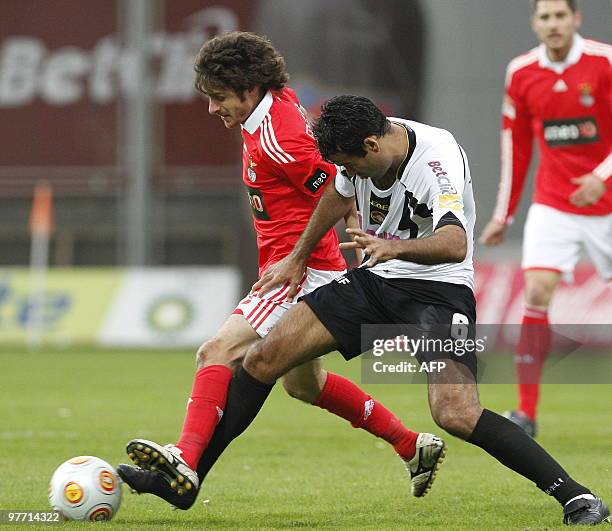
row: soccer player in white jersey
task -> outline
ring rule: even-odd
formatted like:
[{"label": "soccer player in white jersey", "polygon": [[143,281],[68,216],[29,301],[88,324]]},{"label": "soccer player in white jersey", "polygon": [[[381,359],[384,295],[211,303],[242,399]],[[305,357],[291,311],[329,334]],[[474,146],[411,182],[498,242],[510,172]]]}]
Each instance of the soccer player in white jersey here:
[{"label": "soccer player in white jersey", "polygon": [[[249,377],[247,385],[241,387],[240,400],[227,401],[227,428],[241,433],[262,406],[274,382],[290,369],[337,348],[348,361],[373,346],[361,343],[362,325],[415,324],[435,337],[453,339],[453,323],[473,335],[476,316],[471,253],[475,211],[471,177],[465,154],[450,132],[403,119],[387,118],[367,97],[339,96],[327,102],[313,130],[323,158],[346,168],[325,191],[304,232],[291,254],[274,266],[254,287],[262,293],[287,280],[297,287],[309,255],[320,238],[340,219],[347,206],[356,200],[362,229],[347,229],[355,241],[342,244],[345,248],[362,248],[368,258],[367,263],[305,296],[279,320],[266,338],[250,347],[239,371]],[[437,350],[417,353],[419,363],[444,358],[446,370],[428,372],[429,403],[434,421],[447,432],[480,447],[508,467],[527,478],[562,505],[566,524],[597,524],[609,518],[609,512],[603,501],[573,479],[554,459],[515,423],[480,406],[476,382],[476,358],[473,350],[463,354]]]}]

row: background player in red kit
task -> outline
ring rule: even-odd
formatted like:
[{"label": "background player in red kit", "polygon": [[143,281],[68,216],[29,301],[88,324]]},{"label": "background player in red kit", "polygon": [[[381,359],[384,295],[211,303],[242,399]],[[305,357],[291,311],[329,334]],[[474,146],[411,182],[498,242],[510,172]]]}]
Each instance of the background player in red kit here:
[{"label": "background player in red kit", "polygon": [[493,216],[481,235],[481,242],[490,245],[499,244],[519,202],[531,158],[533,136],[538,140],[540,163],[535,180],[535,189],[524,230],[522,266],[525,278],[525,306],[521,335],[516,353],[519,396],[518,409],[507,414],[533,436],[536,432],[536,410],[542,366],[549,351],[548,308],[553,294],[562,277],[570,278],[583,246],[604,280],[612,280],[612,46],[582,38],[577,32],[581,22],[581,15],[574,0],[533,0],[532,28],[541,42],[540,46],[512,60],[507,69],[501,140],[501,178],[497,202]]},{"label": "background player in red kit", "polygon": [[[324,188],[335,179],[337,167],[321,158],[301,105],[294,92],[285,86],[288,79],[283,59],[268,40],[251,33],[233,32],[213,39],[204,44],[196,60],[196,87],[209,97],[209,113],[220,117],[227,128],[241,127],[243,141],[243,178],[252,208],[259,252],[260,275],[291,252],[306,226]],[[135,491],[154,493],[183,510],[194,504],[200,483],[227,443],[223,441],[223,412],[228,396],[239,404],[241,398],[232,396],[233,369],[239,366],[249,346],[264,337],[286,311],[294,305],[293,295],[302,296],[342,275],[346,266],[340,251],[336,233],[332,228],[319,243],[307,263],[306,271],[297,285],[287,283],[263,294],[251,293],[244,298],[213,339],[204,343],[197,352],[197,370],[180,439],[175,445],[162,445],[137,438],[126,445],[129,456],[138,467],[120,465],[119,474]],[[444,454],[444,442],[430,434],[419,434],[405,428],[396,416],[348,380],[323,370],[319,363],[308,363],[287,374],[283,384],[290,395],[323,408],[388,441],[405,463],[413,479],[413,495],[424,495]],[[346,216],[354,215],[354,208],[347,208]],[[247,373],[233,378],[251,378]],[[255,380],[245,385],[260,385]]]}]

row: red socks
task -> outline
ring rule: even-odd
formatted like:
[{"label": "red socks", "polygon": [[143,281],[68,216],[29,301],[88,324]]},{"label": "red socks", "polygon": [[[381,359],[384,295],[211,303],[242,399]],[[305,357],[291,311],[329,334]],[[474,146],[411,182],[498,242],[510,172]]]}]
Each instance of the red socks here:
[{"label": "red socks", "polygon": [[550,350],[550,332],[547,311],[537,308],[526,306],[522,322],[520,338],[516,353],[515,361],[518,379],[519,409],[526,414],[534,421],[536,417],[536,411],[539,394],[539,389],[542,368]]},{"label": "red socks", "polygon": [[403,459],[409,460],[416,454],[416,441],[418,434],[404,427],[399,419],[381,404],[373,399],[350,381],[338,375],[328,372],[326,382],[320,396],[314,404],[349,421],[356,428],[361,428],[389,442]]},{"label": "red socks", "polygon": [[182,450],[182,457],[191,468],[195,470],[202,454],[207,446],[222,415],[226,404],[228,388],[232,377],[232,372],[228,367],[221,365],[211,365],[201,369],[196,373],[191,395],[188,402],[186,415],[180,438],[176,445]]},{"label": "red socks", "polygon": [[[375,401],[349,380],[332,373],[328,373],[326,383],[315,405],[325,409],[347,420],[356,428],[362,428],[390,443],[402,458],[408,460],[414,456],[418,434],[404,427],[399,419],[381,404]],[[222,365],[212,365],[199,370],[196,374],[181,435],[176,445],[182,450],[182,457],[192,469],[196,469],[201,456],[208,444],[225,408],[228,388],[232,377],[232,370]]]}]

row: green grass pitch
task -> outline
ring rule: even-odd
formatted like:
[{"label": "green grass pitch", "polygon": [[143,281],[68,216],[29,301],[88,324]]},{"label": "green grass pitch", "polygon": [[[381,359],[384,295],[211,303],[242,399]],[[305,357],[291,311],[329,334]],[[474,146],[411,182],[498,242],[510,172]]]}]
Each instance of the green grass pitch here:
[{"label": "green grass pitch", "polygon": [[[132,495],[125,487],[120,512],[104,529],[286,529],[291,528],[386,529],[562,529],[560,506],[526,480],[509,471],[479,449],[447,435],[448,455],[429,494],[423,500],[410,497],[408,479],[400,461],[387,444],[323,411],[287,397],[279,384],[256,421],[242,437],[234,442],[210,474],[195,506],[187,512],[173,511],[156,497]],[[136,435],[162,442],[175,442],[180,429],[193,375],[194,354],[183,351],[115,351],[77,349],[36,353],[0,351],[0,509],[47,510],[47,484],[57,465],[74,455],[96,455],[114,464],[126,461],[123,444]],[[589,486],[610,504],[612,500],[612,416],[610,412],[612,389],[610,385],[550,385],[543,386],[539,440],[577,480]],[[429,417],[424,385],[370,385],[363,388],[397,413],[410,428],[442,434]],[[482,385],[480,394],[484,405],[499,412],[515,405],[515,391],[512,385]],[[332,354],[324,365],[359,382],[359,360],[347,363]],[[66,523],[65,528],[89,528],[100,524]]]}]

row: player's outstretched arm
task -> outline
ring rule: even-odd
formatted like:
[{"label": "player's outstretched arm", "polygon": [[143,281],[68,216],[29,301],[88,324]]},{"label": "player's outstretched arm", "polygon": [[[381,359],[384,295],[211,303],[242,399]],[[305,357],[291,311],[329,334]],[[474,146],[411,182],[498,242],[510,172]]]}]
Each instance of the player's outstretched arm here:
[{"label": "player's outstretched arm", "polygon": [[287,296],[290,301],[296,294],[305,269],[308,258],[318,243],[333,226],[348,213],[354,203],[354,197],[347,198],[339,194],[331,183],[323,192],[321,198],[310,219],[302,235],[291,253],[281,261],[269,267],[259,280],[252,287],[253,292],[257,291],[262,295],[279,285],[289,283],[290,287]]},{"label": "player's outstretched arm", "polygon": [[493,214],[480,236],[479,241],[485,245],[494,246],[503,243],[507,223],[517,209],[525,183],[533,151],[533,132],[531,124],[531,115],[522,95],[516,75],[516,63],[512,62],[507,66],[505,95],[502,109],[501,156],[500,180],[496,203]]},{"label": "player's outstretched arm", "polygon": [[465,259],[467,251],[467,240],[465,231],[460,227],[453,225],[445,225],[435,231],[432,236],[420,239],[400,240],[385,240],[356,229],[347,229],[348,233],[352,236],[354,241],[341,244],[341,248],[348,249],[362,248],[370,258],[366,264],[367,268],[392,259],[403,260],[426,265],[433,265],[443,263],[461,262]]}]

